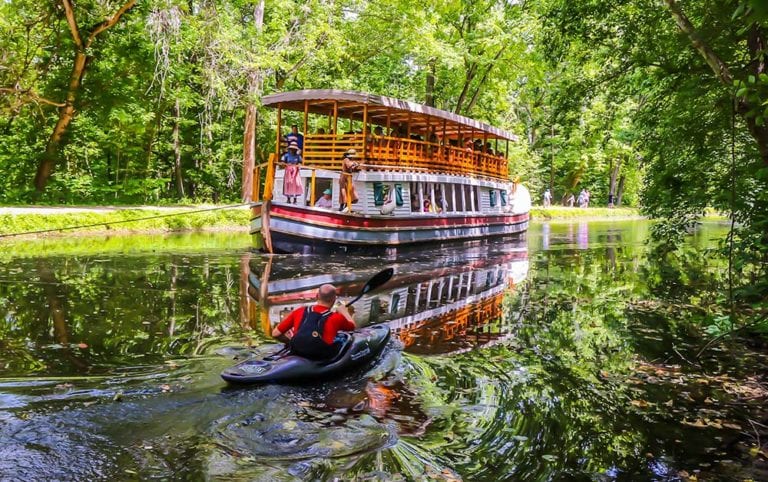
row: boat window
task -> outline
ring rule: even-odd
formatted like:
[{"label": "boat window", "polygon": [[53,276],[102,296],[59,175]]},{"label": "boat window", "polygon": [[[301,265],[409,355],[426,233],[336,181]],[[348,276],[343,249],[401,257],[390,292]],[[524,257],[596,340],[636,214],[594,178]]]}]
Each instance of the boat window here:
[{"label": "boat window", "polygon": [[373,182],[374,196],[374,206],[380,206],[384,205],[385,201],[385,185],[381,182]]},{"label": "boat window", "polygon": [[503,206],[507,206],[507,193],[506,189],[503,189],[501,190],[500,191],[501,205]]},{"label": "boat window", "polygon": [[[314,195],[315,202],[322,198],[324,191],[328,189],[332,192],[331,196],[333,201],[333,190],[332,179],[316,178],[315,182]],[[306,187],[306,205],[309,206],[311,202],[311,180],[307,178]]]},{"label": "boat window", "polygon": [[454,184],[443,184],[443,188],[445,192],[446,212],[453,212],[456,210],[455,207]]},{"label": "boat window", "polygon": [[371,301],[371,305],[369,321],[371,324],[377,321],[382,310],[381,302],[379,298],[373,298]]},{"label": "boat window", "polygon": [[396,206],[400,207],[404,205],[403,194],[402,184],[396,184],[394,185],[395,191],[395,196]]},{"label": "boat window", "polygon": [[422,212],[434,212],[434,206],[432,194],[432,183],[420,183],[421,192],[422,196]]},{"label": "boat window", "polygon": [[463,185],[464,197],[464,211],[473,211],[473,199],[472,201],[473,193],[473,186]]},{"label": "boat window", "polygon": [[480,188],[478,187],[473,187],[472,189],[473,193],[472,202],[473,200],[472,206],[472,210],[475,211],[479,211],[479,200]]},{"label": "boat window", "polygon": [[490,207],[495,207],[496,205],[496,190],[492,189],[489,190],[489,195]]},{"label": "boat window", "polygon": [[399,293],[394,293],[391,300],[390,307],[390,314],[393,315],[397,314],[397,313],[399,309],[400,300],[401,298]]}]

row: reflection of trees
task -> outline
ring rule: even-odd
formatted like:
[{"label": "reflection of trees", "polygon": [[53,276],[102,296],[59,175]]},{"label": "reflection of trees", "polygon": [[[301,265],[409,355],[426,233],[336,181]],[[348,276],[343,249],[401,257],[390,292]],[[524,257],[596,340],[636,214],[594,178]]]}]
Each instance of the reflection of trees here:
[{"label": "reflection of trees", "polygon": [[0,298],[8,301],[0,306],[0,320],[5,320],[5,325],[0,325],[0,337],[12,340],[31,340],[26,348],[27,356],[15,355],[11,367],[26,374],[27,369],[41,370],[40,363],[33,367],[22,359],[42,358],[49,371],[60,373],[82,369],[81,363],[96,369],[137,357],[147,361],[167,355],[192,355],[204,352],[212,341],[238,327],[238,288],[232,260],[222,263],[205,262],[194,255],[157,255],[138,257],[123,256],[98,259],[87,257],[57,258],[39,258],[35,261],[18,260],[5,271],[19,273],[0,285]]},{"label": "reflection of trees", "polygon": [[[615,248],[612,253],[601,250],[570,252],[562,256],[537,258],[531,279],[505,296],[501,325],[515,326],[515,335],[508,343],[449,357],[408,355],[406,361],[411,367],[405,375],[423,410],[435,416],[426,433],[414,442],[434,465],[451,467],[464,477],[479,480],[544,480],[570,473],[602,473],[613,465],[628,468],[636,461],[635,450],[644,443],[644,434],[630,412],[628,387],[614,381],[630,371],[633,359],[624,332],[627,300],[636,293],[638,280],[636,254],[631,249]],[[386,455],[396,469],[398,464],[410,467],[409,457],[394,451]]]}]

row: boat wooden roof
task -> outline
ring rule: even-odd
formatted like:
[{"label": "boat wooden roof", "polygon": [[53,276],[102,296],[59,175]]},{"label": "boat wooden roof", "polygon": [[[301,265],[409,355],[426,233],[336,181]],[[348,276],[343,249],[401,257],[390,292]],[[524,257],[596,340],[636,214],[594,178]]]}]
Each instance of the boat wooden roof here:
[{"label": "boat wooden roof", "polygon": [[362,92],[331,89],[309,89],[272,94],[262,98],[262,105],[303,112],[306,104],[307,112],[324,115],[333,115],[334,103],[337,103],[339,117],[363,121],[364,105],[368,106],[368,122],[386,127],[388,118],[391,126],[395,127],[399,123],[408,123],[412,130],[425,132],[432,126],[439,136],[443,129],[443,122],[436,122],[435,118],[444,121],[446,137],[455,138],[460,134],[467,138],[473,130],[477,139],[484,136],[490,139],[498,139],[517,140],[517,136],[512,133],[464,116],[413,102]]}]

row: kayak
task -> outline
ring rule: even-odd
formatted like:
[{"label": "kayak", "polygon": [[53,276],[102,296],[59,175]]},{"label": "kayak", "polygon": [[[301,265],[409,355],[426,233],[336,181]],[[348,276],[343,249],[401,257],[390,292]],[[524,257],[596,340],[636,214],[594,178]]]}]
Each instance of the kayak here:
[{"label": "kayak", "polygon": [[261,359],[249,359],[224,370],[220,376],[229,383],[240,384],[278,383],[321,378],[326,378],[363,365],[377,357],[383,349],[390,337],[390,330],[388,326],[379,324],[363,328],[344,334],[346,338],[339,353],[333,359],[317,361],[289,354],[280,357],[280,352],[265,357]]}]

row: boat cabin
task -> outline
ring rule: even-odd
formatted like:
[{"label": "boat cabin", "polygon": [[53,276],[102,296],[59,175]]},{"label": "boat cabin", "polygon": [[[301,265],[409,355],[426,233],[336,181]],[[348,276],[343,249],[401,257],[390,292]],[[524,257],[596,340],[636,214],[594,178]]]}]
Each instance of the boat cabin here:
[{"label": "boat cabin", "polygon": [[[366,172],[406,173],[413,182],[404,187],[401,181],[404,176],[389,176],[391,182],[369,193],[365,198],[379,204],[394,190],[396,205],[409,213],[423,211],[424,200],[433,207],[426,212],[435,212],[440,206],[438,195],[451,211],[475,211],[481,209],[479,191],[468,188],[466,181],[450,182],[450,177],[469,177],[479,179],[509,181],[507,160],[508,142],[517,138],[513,134],[469,118],[415,103],[370,94],[333,90],[305,90],[271,95],[263,98],[262,104],[277,108],[277,135],[274,154],[278,160],[288,147],[286,141],[289,125],[297,125],[303,134],[302,156],[305,173],[301,177],[310,182],[314,171],[314,187],[308,181],[303,203],[311,206],[329,187],[334,193],[334,202],[339,198],[337,186],[341,173],[343,155],[353,149],[356,161],[363,165]],[[441,174],[445,177],[438,183],[411,179],[417,174]],[[284,122],[286,110],[300,113],[301,122]],[[485,204],[503,206],[507,199],[492,199],[490,194]],[[422,210],[415,208],[417,196]],[[276,200],[283,194],[278,190]],[[457,188],[458,184],[468,189]]]}]

